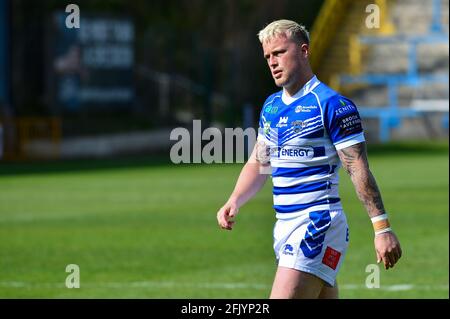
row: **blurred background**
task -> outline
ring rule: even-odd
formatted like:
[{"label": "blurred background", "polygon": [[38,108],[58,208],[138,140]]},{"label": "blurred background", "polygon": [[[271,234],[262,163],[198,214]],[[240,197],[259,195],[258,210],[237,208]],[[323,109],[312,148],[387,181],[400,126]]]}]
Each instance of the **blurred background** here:
[{"label": "blurred background", "polygon": [[[391,140],[438,139],[448,135],[448,0],[363,1],[221,1],[212,3],[204,1],[78,1],[82,28],[67,28],[65,22],[71,12],[65,12],[67,4],[61,1],[1,0],[0,76],[0,111],[2,160],[41,158],[76,158],[166,150],[170,147],[169,132],[174,126],[190,127],[193,119],[201,119],[204,127],[256,127],[261,104],[275,88],[262,55],[256,33],[272,20],[283,17],[300,21],[312,32],[311,61],[315,72],[321,80],[352,98],[359,107],[365,122],[367,138],[374,142],[387,142]],[[373,2],[378,5],[379,22],[368,16],[373,12],[368,6]]]},{"label": "blurred background", "polygon": [[61,1],[19,1],[2,0],[2,71],[2,81],[1,116],[4,129],[4,159],[14,158],[51,157],[61,158],[112,155],[119,153],[135,153],[169,148],[169,129],[179,126],[188,127],[194,119],[201,119],[204,127],[214,125],[219,128],[243,126],[243,109],[247,108],[248,117],[246,125],[252,126],[256,123],[261,105],[273,89],[273,83],[264,61],[256,34],[273,17],[287,16],[289,11],[299,13],[302,21],[310,28],[321,6],[321,2],[283,1],[276,3],[272,1],[134,1],[79,1],[81,28],[68,29],[65,24],[68,14],[64,11],[67,4]]},{"label": "blurred background", "polygon": [[[406,252],[397,272],[384,274],[382,292],[365,288],[365,265],[374,262],[370,223],[346,175],[340,192],[355,236],[342,272],[344,298],[448,298],[448,209],[449,0],[266,0],[172,1],[78,0],[80,28],[67,28],[67,2],[59,0],[0,0],[0,297],[111,297],[190,298],[231,297],[266,298],[274,271],[271,231],[274,220],[269,185],[244,208],[234,234],[219,232],[215,224],[215,213],[231,193],[241,165],[174,165],[169,161],[170,131],[177,126],[192,129],[192,119],[202,119],[202,127],[256,127],[260,110],[266,97],[276,91],[257,37],[258,31],[273,20],[284,18],[303,23],[311,32],[311,64],[319,79],[352,99],[359,108],[369,146],[371,165]],[[64,285],[66,264],[79,263],[82,275],[81,289],[67,289]]]}]

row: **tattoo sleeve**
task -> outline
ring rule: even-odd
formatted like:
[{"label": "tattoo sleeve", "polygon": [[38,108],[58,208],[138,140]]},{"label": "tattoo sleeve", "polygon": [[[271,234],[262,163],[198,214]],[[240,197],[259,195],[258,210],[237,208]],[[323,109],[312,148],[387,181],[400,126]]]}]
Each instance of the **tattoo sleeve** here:
[{"label": "tattoo sleeve", "polygon": [[385,213],[385,211],[380,192],[377,185],[374,177],[369,168],[366,147],[366,143],[362,142],[346,148],[337,151],[343,166],[350,176],[355,188],[357,195],[367,210],[369,217],[373,217]]}]

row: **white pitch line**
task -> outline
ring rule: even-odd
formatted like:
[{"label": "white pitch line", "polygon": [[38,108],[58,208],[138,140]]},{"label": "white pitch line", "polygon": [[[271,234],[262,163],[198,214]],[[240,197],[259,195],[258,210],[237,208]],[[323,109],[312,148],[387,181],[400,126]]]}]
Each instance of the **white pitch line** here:
[{"label": "white pitch line", "polygon": [[[81,280],[80,285],[81,288],[114,288],[118,289],[131,288],[182,288],[205,289],[246,289],[267,290],[271,288],[271,285],[248,283],[198,283],[151,281],[121,282],[110,282],[88,283],[83,283]],[[380,288],[368,288],[364,285],[348,284],[339,285],[339,289],[346,290],[366,290],[377,289],[387,291],[399,291],[422,290],[449,290],[449,285],[420,285],[406,284],[388,285],[386,286],[380,285]],[[22,288],[31,289],[54,288],[66,288],[65,283],[37,283],[14,281],[0,281],[0,287],[9,288]]]}]

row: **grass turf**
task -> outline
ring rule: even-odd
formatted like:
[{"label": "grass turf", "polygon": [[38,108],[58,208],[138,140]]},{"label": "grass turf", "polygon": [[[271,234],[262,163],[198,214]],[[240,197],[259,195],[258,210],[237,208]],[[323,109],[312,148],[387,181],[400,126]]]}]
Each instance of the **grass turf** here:
[{"label": "grass turf", "polygon": [[[272,247],[272,227],[275,220],[272,209],[270,183],[240,211],[234,231],[220,231],[216,224],[216,212],[227,198],[233,187],[242,165],[176,165],[140,158],[133,159],[7,164],[0,165],[0,298],[264,298],[268,296],[276,267]],[[371,224],[345,172],[341,170],[341,197],[350,227],[350,247],[338,277],[341,298],[448,298],[449,229],[448,174],[448,143],[427,145],[401,144],[369,149],[370,165],[378,183],[393,226],[401,242],[404,254],[397,266],[387,271],[380,269],[381,280],[379,289],[366,289],[366,265],[375,263]],[[67,264],[77,264],[80,268],[80,289],[65,288]]]}]

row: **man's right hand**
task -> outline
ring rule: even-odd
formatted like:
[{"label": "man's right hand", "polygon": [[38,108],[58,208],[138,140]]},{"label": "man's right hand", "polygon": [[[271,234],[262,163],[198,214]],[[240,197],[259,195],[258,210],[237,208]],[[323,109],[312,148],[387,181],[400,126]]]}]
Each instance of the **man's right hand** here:
[{"label": "man's right hand", "polygon": [[231,230],[235,222],[233,219],[237,214],[239,210],[239,209],[235,203],[230,203],[228,202],[218,211],[217,216],[217,220],[219,225],[222,229]]}]

